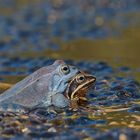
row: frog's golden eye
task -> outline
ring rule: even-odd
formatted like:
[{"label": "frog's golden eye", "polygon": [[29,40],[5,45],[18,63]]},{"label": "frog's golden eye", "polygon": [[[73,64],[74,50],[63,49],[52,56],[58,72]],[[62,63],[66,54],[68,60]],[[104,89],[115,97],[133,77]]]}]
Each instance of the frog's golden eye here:
[{"label": "frog's golden eye", "polygon": [[61,67],[61,71],[65,74],[68,74],[70,71],[70,69],[68,65],[64,65]]},{"label": "frog's golden eye", "polygon": [[83,75],[79,75],[76,77],[76,81],[79,83],[81,83],[85,81],[85,76]]}]

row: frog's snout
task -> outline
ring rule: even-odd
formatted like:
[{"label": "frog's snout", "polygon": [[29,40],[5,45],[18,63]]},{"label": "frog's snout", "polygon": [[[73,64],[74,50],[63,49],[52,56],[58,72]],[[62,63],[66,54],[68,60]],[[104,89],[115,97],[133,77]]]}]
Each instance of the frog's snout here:
[{"label": "frog's snout", "polygon": [[76,66],[72,66],[70,67],[74,70],[77,70],[77,67]]},{"label": "frog's snout", "polygon": [[70,68],[73,70],[78,70],[78,68],[76,66],[70,65]]},{"label": "frog's snout", "polygon": [[71,66],[71,71],[72,71],[76,74],[78,74],[79,73],[79,69],[75,66]]}]

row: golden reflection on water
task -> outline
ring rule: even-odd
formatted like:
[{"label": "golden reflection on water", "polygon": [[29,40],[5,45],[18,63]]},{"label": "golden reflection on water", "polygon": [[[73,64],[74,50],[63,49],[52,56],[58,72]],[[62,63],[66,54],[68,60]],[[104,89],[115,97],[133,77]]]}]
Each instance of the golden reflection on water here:
[{"label": "golden reflection on water", "polygon": [[[22,53],[22,56],[20,55],[22,57],[35,57],[42,56],[58,58],[63,58],[79,60],[91,60],[106,61],[110,63],[114,66],[118,66],[122,65],[129,66],[133,68],[137,68],[140,67],[140,62],[139,64],[140,58],[140,53],[139,55],[140,49],[140,25],[139,27],[140,19],[140,13],[132,12],[130,13],[124,13],[120,16],[124,17],[128,17],[129,21],[135,21],[137,26],[130,26],[127,28],[122,29],[118,24],[118,22],[112,20],[109,24],[110,28],[115,30],[117,29],[120,33],[121,34],[117,37],[111,37],[104,39],[87,39],[83,38],[76,40],[66,42],[61,40],[60,38],[50,38],[55,42],[62,48],[58,51],[47,50],[39,53],[40,52],[30,52]],[[8,15],[13,13],[19,10],[23,7],[32,4],[40,3],[40,0],[29,0],[31,1],[25,0],[16,0],[13,5],[12,5],[5,7],[0,6],[0,15]],[[53,1],[51,2],[58,4],[56,3],[60,1],[55,0],[57,1]]]},{"label": "golden reflection on water", "polygon": [[[131,108],[132,104],[133,103],[128,103],[127,105],[123,105],[119,106],[120,105],[115,106],[105,107],[101,106],[101,107],[96,107],[96,112],[95,110],[95,107],[90,107],[89,111],[87,108],[86,110],[88,113],[88,117],[93,120],[106,120],[106,123],[104,124],[97,124],[92,127],[100,128],[98,129],[103,130],[107,130],[113,128],[121,127],[122,128],[134,128],[136,130],[140,130],[140,118],[139,113],[130,113],[127,111]],[[99,110],[97,110],[97,108],[99,108]]]},{"label": "golden reflection on water", "polygon": [[95,107],[93,106],[82,108],[80,109],[82,110],[80,114],[76,112],[72,115],[70,116],[66,116],[66,114],[64,112],[60,114],[61,117],[66,119],[70,119],[74,120],[81,117],[82,116],[88,117],[90,120],[97,121],[105,120],[105,123],[100,123],[94,124],[89,127],[92,127],[98,129],[102,130],[100,131],[105,131],[109,129],[116,128],[132,128],[139,131],[140,129],[140,118],[139,113],[129,113],[128,111],[131,107],[131,102],[130,105],[128,103],[128,107],[124,106],[125,105],[119,106],[102,107],[104,106]]},{"label": "golden reflection on water", "polygon": [[79,60],[98,61],[104,61],[110,64],[114,67],[123,66],[127,66],[133,69],[138,69],[138,71],[133,72],[133,77],[134,75],[136,79],[140,81],[140,69],[139,71],[140,65],[140,38],[140,26],[136,26],[134,27],[128,28],[123,30],[122,34],[118,37],[112,37],[104,39],[95,39],[97,40],[91,39],[86,39],[84,38],[67,42],[62,41],[60,38],[53,38],[53,41],[61,47],[61,49],[57,51],[47,50],[43,50],[43,52],[32,52],[32,51],[21,53],[19,51],[18,55],[24,57],[31,57],[35,58],[43,56],[47,58],[51,58],[52,57],[58,59],[70,59]]},{"label": "golden reflection on water", "polygon": [[[133,68],[137,68],[140,67],[139,60],[140,62],[140,54],[139,56],[140,48],[140,28],[139,23],[140,13],[133,12],[128,14],[125,13],[120,16],[129,17],[129,20],[133,20],[137,22],[136,26],[130,26],[127,28],[122,29],[117,23],[116,21],[110,21],[112,22],[108,25],[113,29],[118,29],[119,33],[121,34],[117,37],[110,37],[103,39],[87,39],[83,38],[71,41],[66,42],[62,40],[60,39],[62,38],[51,38],[52,40],[58,44],[61,48],[59,51],[45,50],[42,51],[44,52],[26,52],[18,56],[25,57],[35,57],[42,56],[58,58],[62,58],[80,60],[91,60],[105,61],[110,63],[114,66],[118,66],[122,65],[129,66]],[[8,15],[13,13],[19,10],[23,7],[34,3],[40,3],[40,1],[38,0],[29,0],[31,1],[25,0],[17,0],[19,1],[15,1],[13,5],[5,7],[0,6],[0,14],[3,15]]]},{"label": "golden reflection on water", "polygon": [[[113,37],[105,39],[92,40],[84,39],[76,40],[64,43],[62,41],[60,44],[62,47],[61,51],[57,54],[59,54],[58,57],[70,58],[74,59],[83,60],[95,60],[106,61],[110,62],[116,66],[117,65],[122,65],[129,66],[133,68],[139,67],[140,65],[139,63],[140,59],[140,54],[139,56],[140,48],[140,40],[139,42],[140,34],[140,27],[138,26],[136,27],[125,29],[122,35],[118,37]],[[55,56],[55,52],[54,54],[52,52],[52,56],[53,55]]]},{"label": "golden reflection on water", "polygon": [[86,38],[71,41],[67,42],[62,41],[60,38],[53,38],[54,42],[61,46],[61,49],[57,51],[49,50],[43,50],[43,52],[34,52],[30,51],[26,52],[18,52],[21,54],[14,54],[14,56],[29,57],[38,57],[43,56],[47,58],[51,57],[58,58],[70,59],[81,60],[90,60],[90,61],[94,60],[101,61],[105,61],[110,63],[114,66],[129,66],[132,68],[139,68],[140,66],[140,62],[139,64],[140,58],[140,54],[139,56],[140,48],[140,39],[139,41],[140,35],[140,26],[139,26],[131,28],[125,29],[122,35],[118,37],[112,37],[104,39],[98,39],[94,40],[90,39],[84,39]]}]

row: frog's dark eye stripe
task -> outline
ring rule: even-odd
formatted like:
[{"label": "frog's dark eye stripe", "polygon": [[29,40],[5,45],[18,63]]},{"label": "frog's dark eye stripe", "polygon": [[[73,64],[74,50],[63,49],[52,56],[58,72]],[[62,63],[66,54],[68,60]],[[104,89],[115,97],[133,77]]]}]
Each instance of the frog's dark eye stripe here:
[{"label": "frog's dark eye stripe", "polygon": [[61,67],[61,71],[65,74],[67,74],[71,71],[70,70],[68,65],[64,65]]}]

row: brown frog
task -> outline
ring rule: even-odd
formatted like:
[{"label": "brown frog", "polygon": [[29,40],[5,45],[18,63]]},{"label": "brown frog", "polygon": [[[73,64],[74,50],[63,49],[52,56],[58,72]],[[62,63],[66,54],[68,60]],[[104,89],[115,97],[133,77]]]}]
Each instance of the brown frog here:
[{"label": "brown frog", "polygon": [[67,87],[65,92],[65,96],[70,100],[70,106],[73,108],[77,108],[78,104],[79,103],[83,101],[86,101],[86,97],[87,93],[89,90],[94,84],[96,80],[95,76],[91,75],[87,73],[85,73],[81,71],[81,72],[74,77],[70,82]]},{"label": "brown frog", "polygon": [[52,105],[59,107],[64,107],[69,105],[69,101],[63,94],[70,80],[77,74],[79,70],[76,67],[68,65],[63,61],[61,60],[56,60],[52,65],[45,67],[41,68],[21,81],[16,84],[11,88],[0,95],[0,106],[1,110],[5,110],[18,111],[22,111],[23,108],[30,108],[30,109],[38,107],[45,107],[45,108]]}]

